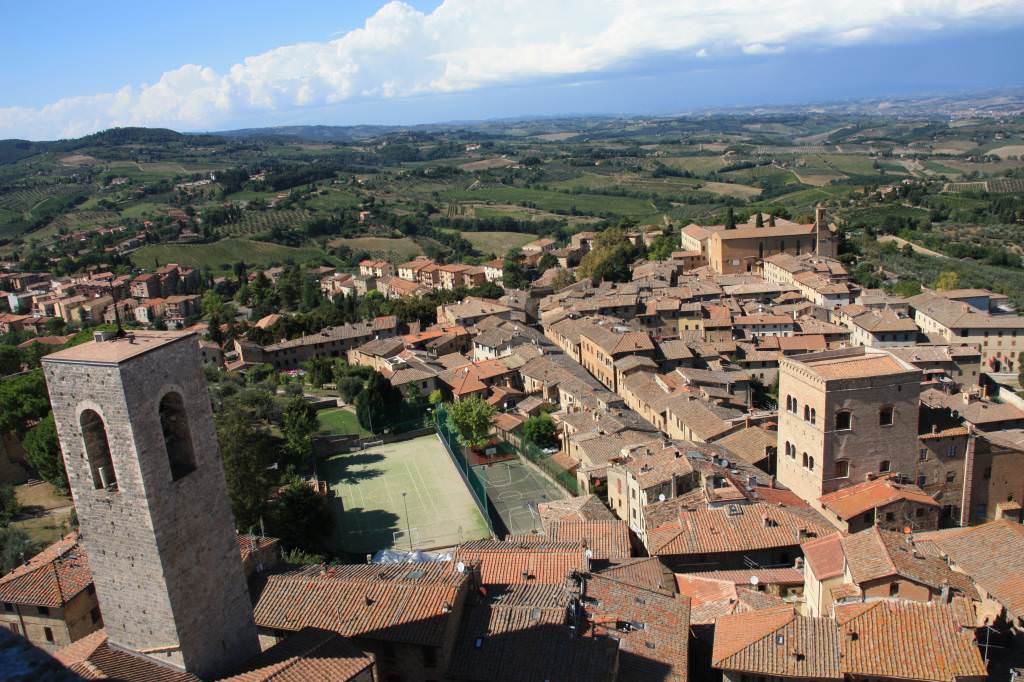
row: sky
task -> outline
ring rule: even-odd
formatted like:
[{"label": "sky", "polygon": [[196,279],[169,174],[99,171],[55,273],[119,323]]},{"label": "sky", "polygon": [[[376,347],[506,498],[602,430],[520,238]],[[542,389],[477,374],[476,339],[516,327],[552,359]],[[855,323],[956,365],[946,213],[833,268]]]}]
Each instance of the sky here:
[{"label": "sky", "polygon": [[78,136],[115,126],[142,125],[192,131],[302,124],[410,124],[443,121],[572,114],[674,114],[707,107],[788,104],[1024,87],[1024,0],[416,0],[389,3],[357,0],[271,2],[263,0],[165,3],[94,0],[88,3],[66,1],[60,4],[5,2],[0,17],[0,138],[53,139]]}]

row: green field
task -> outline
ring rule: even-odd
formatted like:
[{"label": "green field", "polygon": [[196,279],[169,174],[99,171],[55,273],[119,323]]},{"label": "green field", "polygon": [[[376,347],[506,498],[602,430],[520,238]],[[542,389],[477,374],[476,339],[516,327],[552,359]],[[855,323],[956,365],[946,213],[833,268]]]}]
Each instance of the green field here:
[{"label": "green field", "polygon": [[485,254],[492,253],[501,256],[511,249],[518,249],[527,243],[536,239],[537,235],[525,233],[496,231],[492,232],[460,232],[461,236],[469,241],[476,249]]},{"label": "green field", "polygon": [[631,197],[590,194],[572,194],[565,192],[527,188],[498,186],[491,186],[473,190],[451,190],[441,193],[441,198],[446,201],[491,202],[502,204],[518,204],[554,212],[570,212],[574,209],[581,213],[600,216],[607,215],[626,216],[641,220],[655,219],[661,215],[649,200]]},{"label": "green field", "polygon": [[165,244],[144,246],[131,254],[132,261],[136,267],[152,268],[155,261],[161,264],[176,263],[193,267],[220,270],[226,269],[235,262],[242,261],[251,266],[264,267],[280,263],[289,262],[330,261],[326,253],[319,248],[311,247],[295,248],[269,243],[236,238],[230,238],[207,244]]},{"label": "green field", "polygon": [[403,260],[408,260],[423,253],[419,245],[411,239],[406,237],[400,238],[372,237],[358,237],[354,238],[339,238],[330,240],[329,244],[333,249],[343,244],[357,251],[362,250],[370,252],[376,255]]},{"label": "green field", "polygon": [[349,434],[357,434],[361,436],[372,435],[359,425],[357,418],[353,410],[342,408],[331,408],[333,409],[320,410],[317,414],[319,432],[326,435]]},{"label": "green field", "polygon": [[334,551],[360,555],[388,548],[425,550],[451,547],[463,542],[491,537],[490,531],[460,474],[436,434],[405,441],[375,446],[358,452],[338,455],[323,460],[319,465],[318,477],[329,482],[333,496],[330,501],[335,518]]}]

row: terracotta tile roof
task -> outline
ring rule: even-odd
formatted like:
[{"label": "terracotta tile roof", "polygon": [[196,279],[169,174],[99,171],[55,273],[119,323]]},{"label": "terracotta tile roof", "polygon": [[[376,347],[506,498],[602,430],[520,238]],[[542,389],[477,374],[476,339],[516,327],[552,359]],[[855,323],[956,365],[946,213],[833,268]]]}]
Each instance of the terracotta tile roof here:
[{"label": "terracotta tile roof", "polygon": [[866,512],[899,501],[904,500],[923,505],[937,507],[941,505],[917,486],[897,483],[889,477],[885,477],[861,483],[821,496],[819,500],[823,507],[831,511],[844,520],[848,520]]},{"label": "terracotta tile roof", "polygon": [[845,555],[842,543],[842,534],[834,533],[829,535],[809,540],[801,545],[805,560],[817,580],[822,581],[843,575],[845,571]]},{"label": "terracotta tile roof", "polygon": [[245,663],[246,672],[227,678],[222,682],[304,682],[308,680],[339,681],[351,680],[374,666],[374,660],[365,654],[344,638],[332,632],[307,628],[291,636]]},{"label": "terracotta tile roof", "polygon": [[657,557],[644,557],[613,562],[608,566],[597,571],[598,574],[626,583],[640,587],[657,590],[664,590],[672,575]]},{"label": "terracotta tile roof", "polygon": [[443,644],[453,603],[468,581],[467,573],[458,573],[451,563],[419,564],[311,566],[289,573],[270,576],[254,610],[256,625],[266,628],[295,631],[310,627],[328,630],[345,636],[435,646]]},{"label": "terracotta tile roof", "polygon": [[751,578],[756,576],[758,585],[802,585],[804,581],[803,571],[799,568],[791,567],[788,568],[708,571],[692,573],[692,576],[731,582],[738,586],[752,585]]},{"label": "terracotta tile roof", "polygon": [[236,541],[239,548],[243,563],[254,553],[262,552],[280,543],[280,541],[276,538],[244,534],[246,535],[236,535]]},{"label": "terracotta tile roof", "polygon": [[896,359],[887,355],[844,359],[828,362],[817,362],[811,365],[813,370],[822,377],[829,380],[856,378],[865,378],[899,373],[907,371]]},{"label": "terracotta tile roof", "polygon": [[448,679],[487,682],[532,682],[538,680],[558,680],[562,682],[613,682],[619,649],[613,640],[574,636],[566,624],[566,605],[565,600],[554,609],[548,605],[508,604],[492,601],[468,608],[451,659],[447,674]]},{"label": "terracotta tile roof", "polygon": [[843,679],[839,646],[839,634],[835,623],[832,619],[797,616],[790,606],[724,616],[716,621],[712,663],[714,667],[725,670],[783,677],[809,678],[819,680]]},{"label": "terracotta tile roof", "polygon": [[571,497],[560,500],[546,502],[538,504],[538,511],[542,524],[546,526],[549,522],[564,520],[594,521],[607,520],[612,520],[616,518],[603,502],[595,495],[586,495],[578,497]]},{"label": "terracotta tile roof", "polygon": [[925,585],[937,591],[947,585],[967,597],[978,599],[979,595],[968,577],[951,569],[943,559],[935,556],[927,556],[914,548],[913,537],[874,527],[843,538],[842,542],[847,564],[854,582],[860,585],[883,578],[898,576],[910,581]]},{"label": "terracotta tile roof", "polygon": [[[647,530],[648,550],[655,555],[697,555],[749,551],[794,546],[811,537],[825,535],[831,532],[831,528],[793,510],[760,502],[713,507],[701,503],[691,507],[681,507],[673,521]],[[650,504],[648,509],[672,502]],[[735,513],[730,513],[730,507],[735,508]]]},{"label": "terracotta tile roof", "polygon": [[74,673],[87,680],[110,679],[126,682],[199,682],[199,678],[188,673],[171,667],[139,654],[131,653],[119,648],[112,648],[108,645],[106,631],[101,629],[57,651],[54,656],[58,661]]},{"label": "terracotta tile roof", "polygon": [[511,536],[505,540],[512,542],[539,543],[562,542],[580,543],[592,552],[591,560],[602,561],[611,559],[618,560],[629,558],[631,554],[628,527],[624,520],[590,520],[586,521],[566,520],[544,523],[545,534],[530,534]]},{"label": "terracotta tile roof", "polygon": [[93,583],[87,555],[78,543],[77,533],[71,533],[48,547],[22,565],[0,578],[0,601],[4,602],[51,607],[61,607]]},{"label": "terracotta tile roof", "polygon": [[965,677],[987,678],[987,669],[975,644],[973,630],[963,631],[959,628],[956,615],[949,605],[936,602],[927,603],[892,600],[881,600],[860,604],[835,607],[836,618],[840,626],[840,645],[844,672],[861,677],[908,679],[941,682],[954,682]]},{"label": "terracotta tile roof", "polygon": [[722,447],[751,464],[755,464],[764,460],[768,457],[767,452],[769,448],[775,449],[777,442],[777,433],[769,431],[759,426],[755,425],[748,428],[739,430],[716,441],[716,444]]},{"label": "terracotta tile roof", "polygon": [[455,552],[455,560],[466,563],[479,562],[481,582],[486,585],[495,584],[518,584],[525,583],[562,584],[571,571],[587,571],[587,562],[583,545],[578,542],[504,542],[490,539],[461,544]]},{"label": "terracotta tile roof", "polygon": [[1024,526],[1008,520],[999,520],[974,527],[960,528],[916,535],[917,542],[930,542],[940,551],[946,554],[954,567],[971,577],[977,586],[989,594],[997,601],[1015,618],[1024,617]]},{"label": "terracotta tile roof", "polygon": [[[671,594],[645,589],[601,575],[596,575],[586,582],[583,604],[592,635],[600,638],[602,629],[608,637],[619,640],[619,672],[617,679],[624,682],[657,680],[680,682],[687,680],[688,652],[689,637],[682,633],[689,633],[689,599]],[[629,627],[614,627],[621,622],[629,623]]]}]

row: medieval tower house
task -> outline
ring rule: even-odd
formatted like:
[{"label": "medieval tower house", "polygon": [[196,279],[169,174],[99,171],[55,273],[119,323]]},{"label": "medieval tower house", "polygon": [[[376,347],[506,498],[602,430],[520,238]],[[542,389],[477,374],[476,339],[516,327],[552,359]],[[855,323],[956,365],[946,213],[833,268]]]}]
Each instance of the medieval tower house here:
[{"label": "medieval tower house", "polygon": [[260,651],[235,533],[205,382],[201,372],[195,336],[191,333],[138,332],[119,338],[106,332],[94,341],[47,356],[43,366],[70,485],[103,614],[109,644],[206,678],[225,674]]}]

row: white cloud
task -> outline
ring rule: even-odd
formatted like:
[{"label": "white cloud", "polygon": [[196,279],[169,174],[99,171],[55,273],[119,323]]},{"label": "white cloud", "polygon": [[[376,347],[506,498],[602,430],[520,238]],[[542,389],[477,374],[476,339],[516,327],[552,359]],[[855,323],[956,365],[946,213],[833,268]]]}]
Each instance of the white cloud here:
[{"label": "white cloud", "polygon": [[328,42],[292,44],[244,59],[221,74],[206,66],[189,64],[163,74],[154,83],[123,87],[117,92],[63,99],[41,108],[0,107],[0,137],[21,136],[35,139],[74,136],[116,125],[166,126],[181,129],[209,129],[250,115],[306,107],[336,106],[355,99],[378,99],[455,92],[553,77],[590,75],[655,56],[678,55],[680,59],[776,54],[793,47],[848,45],[871,40],[898,40],[914,34],[970,24],[1024,20],[1024,4],[1017,0],[781,0],[771,3],[755,0],[447,0],[428,15],[397,1],[384,6],[360,27]]}]

